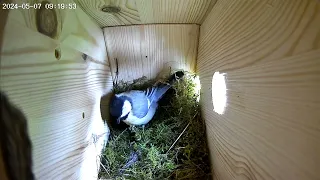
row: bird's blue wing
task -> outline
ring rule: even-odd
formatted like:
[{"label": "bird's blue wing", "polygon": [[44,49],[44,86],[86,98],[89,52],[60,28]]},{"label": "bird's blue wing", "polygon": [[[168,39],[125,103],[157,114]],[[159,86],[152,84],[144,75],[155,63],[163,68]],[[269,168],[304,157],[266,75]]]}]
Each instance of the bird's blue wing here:
[{"label": "bird's blue wing", "polygon": [[122,93],[129,98],[130,98],[132,109],[132,111],[133,115],[139,118],[142,118],[147,115],[147,114],[149,110],[148,104],[148,100],[145,94],[145,92],[137,90],[132,90],[126,93]]},{"label": "bird's blue wing", "polygon": [[150,101],[150,103],[155,103],[159,101],[168,90],[171,86],[166,84],[163,84],[159,86],[155,86],[148,88],[145,92],[145,93],[147,97]]}]

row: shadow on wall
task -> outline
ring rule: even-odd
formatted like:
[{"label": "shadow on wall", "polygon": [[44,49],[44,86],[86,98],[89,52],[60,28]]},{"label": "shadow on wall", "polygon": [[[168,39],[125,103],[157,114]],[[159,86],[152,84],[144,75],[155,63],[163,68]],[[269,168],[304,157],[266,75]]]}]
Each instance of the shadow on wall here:
[{"label": "shadow on wall", "polygon": [[109,106],[111,98],[114,94],[115,93],[110,92],[101,97],[101,101],[100,105],[101,115],[104,122],[105,123],[107,124],[109,128],[123,129],[123,130],[129,126],[127,125],[122,121],[118,124],[116,123],[116,119],[115,119],[110,115],[109,110]]},{"label": "shadow on wall", "polygon": [[0,158],[1,162],[0,171],[0,175],[1,179],[11,179],[15,180],[22,179],[20,180],[27,179],[34,180],[32,153],[32,143],[29,136],[27,119],[23,112],[12,104],[7,96],[0,90],[1,111],[0,128],[0,143],[1,147],[0,152],[1,157]]},{"label": "shadow on wall", "polygon": [[100,102],[100,109],[102,120],[110,126],[109,124],[112,122],[109,112],[109,106],[110,100],[113,95],[113,94],[114,93],[110,92],[106,94],[101,97]]}]

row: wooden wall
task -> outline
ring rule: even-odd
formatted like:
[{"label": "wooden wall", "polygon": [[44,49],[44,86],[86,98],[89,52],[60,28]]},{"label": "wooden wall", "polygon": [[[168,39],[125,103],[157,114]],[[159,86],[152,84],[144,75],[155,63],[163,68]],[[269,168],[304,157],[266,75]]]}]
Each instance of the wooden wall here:
[{"label": "wooden wall", "polygon": [[[167,23],[188,23],[201,24],[208,13],[212,8],[217,0],[93,0],[89,1],[85,0],[76,0],[76,1],[86,13],[96,20],[101,27],[125,25],[142,24]],[[119,8],[120,12],[116,13],[107,13],[100,10],[105,7],[109,6]]]},{"label": "wooden wall", "polygon": [[[1,55],[1,67],[0,76],[1,90],[7,94],[12,102],[20,108],[27,116],[30,134],[33,145],[33,157],[34,165],[33,169],[37,179],[97,179],[97,158],[103,145],[103,140],[108,136],[108,128],[104,126],[100,111],[100,98],[112,88],[112,81],[109,64],[107,60],[106,49],[102,30],[79,7],[75,10],[60,10],[56,9],[58,17],[58,28],[56,36],[51,38],[38,32],[35,23],[35,13],[33,9],[27,10],[19,9],[10,11],[4,31]],[[107,133],[94,143],[93,136]],[[55,3],[61,3],[61,1],[51,1]],[[13,3],[22,3],[18,0]]]},{"label": "wooden wall", "polygon": [[[239,179],[292,180],[320,180],[320,174],[320,51],[320,2],[316,0],[280,0],[276,1],[246,0],[218,0],[216,4],[200,28],[200,35],[197,67],[202,85],[202,94],[201,99],[203,115],[206,121],[208,136],[215,179],[226,180]],[[218,71],[225,74],[227,101],[225,111],[222,115],[215,112],[212,101],[212,82],[213,74]]]},{"label": "wooden wall", "polygon": [[145,76],[148,78],[154,78],[160,74],[159,76],[168,74],[171,66],[172,70],[182,69],[194,72],[196,67],[196,59],[198,43],[199,27],[198,25],[184,24],[161,24],[157,25],[140,25],[130,26],[110,27],[104,28],[104,32],[108,55],[111,67],[113,77],[115,77],[117,69],[116,58],[118,61],[118,72],[119,70],[118,78],[119,80],[130,81]]}]

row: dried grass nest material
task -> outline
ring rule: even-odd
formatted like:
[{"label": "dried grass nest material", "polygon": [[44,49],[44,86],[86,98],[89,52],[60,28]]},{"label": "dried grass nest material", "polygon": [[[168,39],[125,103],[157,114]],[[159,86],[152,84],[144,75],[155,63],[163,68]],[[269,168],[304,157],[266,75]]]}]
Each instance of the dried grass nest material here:
[{"label": "dried grass nest material", "polygon": [[[159,103],[159,107],[153,119],[144,128],[140,127],[136,127],[131,130],[125,126],[118,127],[114,125],[110,127],[111,131],[109,140],[103,152],[99,177],[102,179],[129,179],[133,180],[162,179],[198,179],[200,180],[211,179],[209,152],[207,144],[205,126],[201,116],[199,104],[197,100],[199,95],[195,89],[196,84],[195,82],[196,74],[186,73],[184,78],[175,83],[171,89],[166,94]],[[140,78],[131,83],[120,82],[113,89],[114,93],[118,93],[133,89],[137,90],[146,88],[155,83],[155,81],[144,78]]]}]

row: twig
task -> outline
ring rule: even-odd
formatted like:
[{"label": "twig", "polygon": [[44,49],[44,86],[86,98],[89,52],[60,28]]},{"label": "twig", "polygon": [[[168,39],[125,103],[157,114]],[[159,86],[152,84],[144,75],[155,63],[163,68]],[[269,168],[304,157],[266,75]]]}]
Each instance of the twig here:
[{"label": "twig", "polygon": [[166,153],[168,153],[173,147],[180,138],[182,135],[186,130],[188,128],[190,124],[190,122],[189,122],[182,132],[171,146]]},{"label": "twig", "polygon": [[102,133],[104,134],[96,135],[97,134],[92,134],[93,142],[95,144],[96,144],[100,137],[101,137],[106,134],[108,133]]},{"label": "twig", "polygon": [[117,81],[118,79],[119,71],[119,67],[118,60],[119,59],[115,58],[116,64],[116,69]]},{"label": "twig", "polygon": [[100,160],[100,164],[109,176],[110,176],[109,172],[108,171],[101,162]]},{"label": "twig", "polygon": [[[101,158],[104,159],[104,160],[106,163],[108,167],[109,170],[110,168],[110,166],[108,160],[102,155],[97,155]],[[100,162],[101,162],[101,161],[100,160]]]},{"label": "twig", "polygon": [[[189,126],[190,124],[190,122],[189,122],[182,132],[180,134],[173,144],[171,146],[166,153],[166,154],[170,151],[180,138]],[[193,120],[196,116],[198,113],[196,113],[191,120]]]},{"label": "twig", "polygon": [[114,87],[118,85],[118,81],[119,69],[118,60],[119,59],[115,58],[116,68],[116,73],[115,77],[113,81],[113,85]]},{"label": "twig", "polygon": [[[110,176],[110,174],[106,167],[101,163],[101,159],[99,160],[100,166],[101,164],[106,173]],[[103,159],[107,162],[108,168],[109,170],[110,168],[110,167],[108,163],[108,160],[103,157],[103,155],[97,155],[97,157],[99,157]],[[96,157],[96,159],[97,159],[97,158]]]},{"label": "twig", "polygon": [[127,131],[127,128],[119,134],[114,141],[116,142],[122,134],[126,131]]},{"label": "twig", "polygon": [[203,174],[207,174],[203,171],[203,169],[198,166],[200,165],[195,164],[192,160],[191,163],[195,166],[200,170],[201,170]]}]

